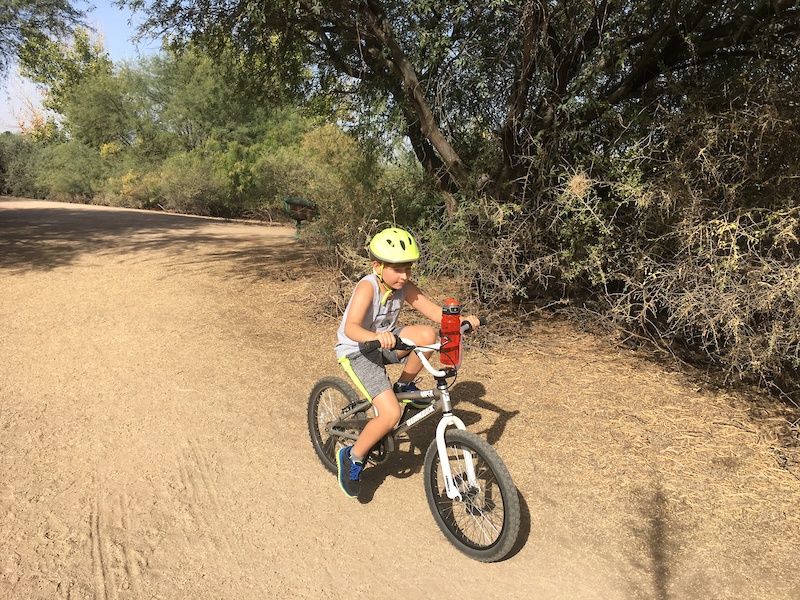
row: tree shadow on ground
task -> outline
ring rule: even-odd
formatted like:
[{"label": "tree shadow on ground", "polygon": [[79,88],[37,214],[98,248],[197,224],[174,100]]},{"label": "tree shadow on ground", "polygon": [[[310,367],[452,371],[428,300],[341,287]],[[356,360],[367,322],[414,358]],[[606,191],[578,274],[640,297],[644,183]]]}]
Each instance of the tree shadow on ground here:
[{"label": "tree shadow on ground", "polygon": [[[21,201],[0,197],[0,271],[47,271],[69,266],[89,254],[124,256],[147,250],[169,253],[184,263],[210,265],[227,263],[226,268],[233,268],[239,276],[256,277],[273,276],[277,267],[284,270],[307,263],[308,259],[287,228],[272,228],[267,225],[242,223],[208,218],[148,211],[115,209],[104,207],[46,202]],[[263,242],[269,237],[269,244]]]},{"label": "tree shadow on ground", "polygon": [[647,563],[636,559],[632,561],[636,568],[650,575],[651,589],[647,590],[636,589],[631,591],[638,597],[651,597],[657,600],[669,600],[674,556],[679,546],[676,528],[669,515],[669,501],[660,484],[656,482],[652,488],[642,490],[642,500],[639,511],[641,519],[633,529],[634,535],[645,543]]}]

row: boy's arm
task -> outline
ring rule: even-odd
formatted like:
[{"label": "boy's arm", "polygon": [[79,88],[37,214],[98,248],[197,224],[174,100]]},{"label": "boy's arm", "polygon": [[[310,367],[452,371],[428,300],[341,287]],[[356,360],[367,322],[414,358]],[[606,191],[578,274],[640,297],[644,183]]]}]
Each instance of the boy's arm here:
[{"label": "boy's arm", "polygon": [[352,297],[347,318],[345,321],[344,330],[345,335],[355,342],[360,343],[375,340],[381,341],[381,347],[387,349],[393,348],[395,344],[395,339],[393,334],[389,332],[376,333],[364,328],[362,325],[363,320],[372,302],[373,296],[373,286],[367,281],[361,281],[357,286]]},{"label": "boy's arm", "polygon": [[438,305],[426,297],[416,285],[412,281],[408,281],[405,285],[407,289],[406,298],[406,302],[430,320],[441,325],[442,315],[442,307]]},{"label": "boy's arm", "polygon": [[[426,297],[413,282],[410,281],[405,284],[408,289],[406,297],[407,302],[426,317],[437,324],[441,324],[442,318],[442,307],[438,305]],[[473,315],[461,316],[461,321],[469,321],[474,329],[480,326],[480,319]]]}]

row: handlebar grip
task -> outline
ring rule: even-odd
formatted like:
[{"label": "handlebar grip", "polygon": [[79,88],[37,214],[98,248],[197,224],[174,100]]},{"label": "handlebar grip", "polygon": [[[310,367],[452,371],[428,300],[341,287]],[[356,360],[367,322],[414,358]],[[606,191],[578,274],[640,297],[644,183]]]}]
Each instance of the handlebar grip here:
[{"label": "handlebar grip", "polygon": [[[371,340],[363,343],[363,348],[364,352],[371,352],[380,348],[381,346],[380,341],[376,340]],[[399,336],[395,335],[395,343],[394,350],[405,351],[412,350],[415,348],[406,344],[401,340]]]},{"label": "handlebar grip", "polygon": [[371,340],[363,343],[363,348],[364,352],[371,352],[380,348],[381,346],[380,341],[376,340]]},{"label": "handlebar grip", "polygon": [[[461,332],[465,334],[469,333],[474,329],[469,321],[464,321],[461,325]],[[489,321],[484,317],[480,317],[480,325],[485,326]]]}]

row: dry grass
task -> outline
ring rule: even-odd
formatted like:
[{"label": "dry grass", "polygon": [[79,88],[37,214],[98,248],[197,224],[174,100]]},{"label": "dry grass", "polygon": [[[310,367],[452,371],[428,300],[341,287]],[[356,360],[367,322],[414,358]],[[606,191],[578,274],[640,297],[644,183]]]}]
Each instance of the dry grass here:
[{"label": "dry grass", "polygon": [[[791,575],[782,574],[780,566],[800,549],[800,517],[794,507],[800,498],[800,455],[788,421],[797,416],[778,400],[750,391],[726,391],[703,385],[692,374],[668,368],[614,345],[614,340],[580,332],[567,322],[542,317],[529,324],[526,334],[515,336],[489,350],[471,350],[467,357],[470,372],[485,378],[485,386],[503,411],[520,413],[507,421],[506,435],[530,440],[530,448],[521,452],[504,446],[505,434],[494,443],[508,461],[520,488],[537,489],[536,498],[527,498],[538,514],[531,518],[572,536],[576,530],[590,543],[627,555],[636,567],[654,573],[656,597],[747,597],[745,584],[729,573],[706,573],[704,583],[716,589],[704,593],[693,578],[720,557],[743,561],[763,581],[786,578],[782,585],[791,587]],[[652,597],[649,591],[633,590],[630,597]],[[730,596],[720,590],[732,585]]]}]

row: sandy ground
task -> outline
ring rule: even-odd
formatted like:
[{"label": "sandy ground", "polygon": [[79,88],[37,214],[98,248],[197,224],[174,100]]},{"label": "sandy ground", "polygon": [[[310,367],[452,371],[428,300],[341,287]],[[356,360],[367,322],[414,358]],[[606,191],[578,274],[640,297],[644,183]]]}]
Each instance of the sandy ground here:
[{"label": "sandy ground", "polygon": [[800,479],[777,435],[791,419],[775,402],[702,389],[688,378],[559,323],[541,319],[524,335],[495,350],[470,349],[454,392],[459,415],[497,448],[518,485],[524,522],[514,555],[499,564],[480,564],[459,553],[440,534],[426,506],[421,471],[428,433],[423,430],[387,464],[366,471],[360,500],[347,499],[313,453],[306,429],[306,398],[316,378],[339,374],[332,349],[337,322],[317,309],[325,289],[315,264],[294,239],[294,230],[163,214],[0,198],[0,598],[190,599],[345,598],[730,599],[800,599],[797,559],[800,554]]}]

